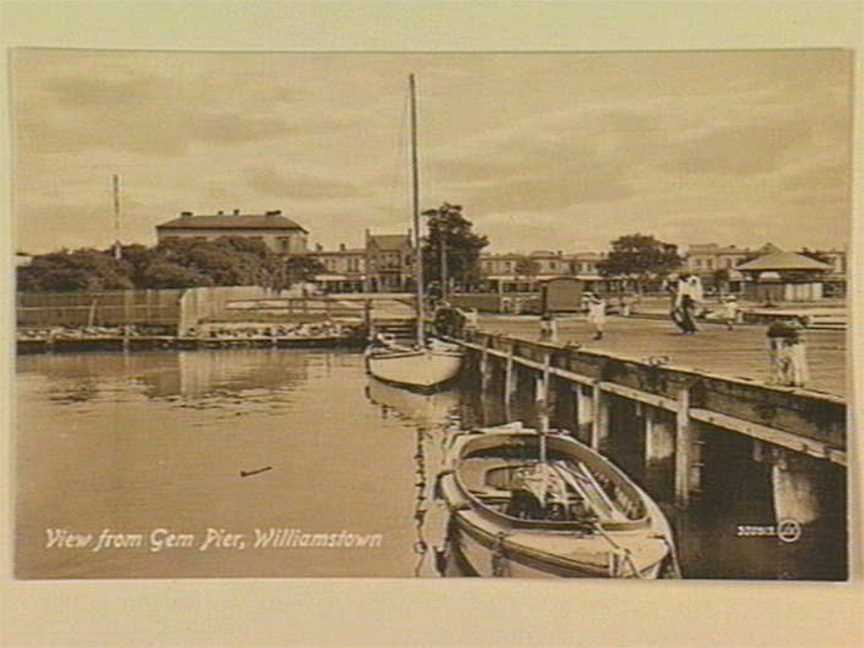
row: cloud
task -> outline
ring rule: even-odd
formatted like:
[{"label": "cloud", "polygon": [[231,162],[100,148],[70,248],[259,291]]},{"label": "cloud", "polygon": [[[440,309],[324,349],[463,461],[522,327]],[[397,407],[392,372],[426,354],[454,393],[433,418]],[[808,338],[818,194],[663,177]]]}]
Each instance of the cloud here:
[{"label": "cloud", "polygon": [[787,154],[798,146],[806,144],[811,137],[812,129],[809,124],[799,121],[725,125],[711,130],[688,141],[679,141],[676,154],[670,158],[666,168],[676,173],[696,174],[751,175],[782,171]]},{"label": "cloud", "polygon": [[325,200],[356,197],[362,195],[360,187],[345,181],[315,175],[298,171],[281,172],[271,167],[252,167],[245,170],[246,179],[251,189],[262,195],[280,198],[298,200]]}]

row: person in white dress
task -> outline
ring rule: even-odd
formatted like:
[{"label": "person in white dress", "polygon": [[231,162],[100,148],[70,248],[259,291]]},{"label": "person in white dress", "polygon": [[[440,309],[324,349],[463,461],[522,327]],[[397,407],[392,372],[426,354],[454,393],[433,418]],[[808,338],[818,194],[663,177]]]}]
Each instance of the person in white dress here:
[{"label": "person in white dress", "polygon": [[596,294],[590,296],[588,302],[588,314],[587,321],[591,324],[595,332],[593,340],[599,340],[603,338],[604,331],[606,320],[606,301]]}]

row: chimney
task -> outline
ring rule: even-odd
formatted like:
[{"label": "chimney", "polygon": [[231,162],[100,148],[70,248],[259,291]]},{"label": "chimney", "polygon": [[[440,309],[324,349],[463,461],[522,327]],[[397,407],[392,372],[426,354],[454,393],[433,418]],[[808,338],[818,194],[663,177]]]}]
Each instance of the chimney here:
[{"label": "chimney", "polygon": [[183,218],[190,218],[193,216],[193,212],[189,211],[182,211],[180,215],[182,219]]},{"label": "chimney", "polygon": [[234,209],[233,211],[233,215],[237,216],[240,215],[240,210],[238,209]]},{"label": "chimney", "polygon": [[339,251],[343,252],[346,251],[346,246],[344,243],[340,243],[339,246]]},{"label": "chimney", "polygon": [[217,215],[224,215],[224,214],[223,210],[219,210],[217,213]]}]

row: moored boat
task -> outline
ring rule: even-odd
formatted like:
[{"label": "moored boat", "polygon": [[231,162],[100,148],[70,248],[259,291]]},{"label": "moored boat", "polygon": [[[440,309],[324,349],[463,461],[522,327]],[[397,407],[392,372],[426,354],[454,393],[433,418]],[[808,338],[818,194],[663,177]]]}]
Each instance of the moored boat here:
[{"label": "moored boat", "polygon": [[415,257],[414,261],[416,290],[415,299],[416,323],[416,343],[412,348],[373,339],[366,352],[366,366],[369,373],[380,380],[411,389],[425,391],[441,388],[455,377],[460,370],[463,354],[458,347],[432,339],[427,339],[424,328],[426,321],[424,302],[426,298],[423,269],[423,260],[419,205],[419,173],[417,161],[417,132],[415,79],[411,74],[410,81],[411,116],[412,170],[413,225]]},{"label": "moored boat", "polygon": [[380,348],[370,347],[366,353],[367,371],[377,379],[391,384],[423,391],[443,388],[457,376],[461,366],[463,354],[459,349],[436,345],[422,348],[400,347],[389,345]]},{"label": "moored boat", "polygon": [[659,578],[680,576],[671,528],[657,504],[615,465],[589,447],[563,434],[540,434],[517,423],[453,435],[449,441],[437,490],[450,512],[446,555],[479,576],[541,577]]}]

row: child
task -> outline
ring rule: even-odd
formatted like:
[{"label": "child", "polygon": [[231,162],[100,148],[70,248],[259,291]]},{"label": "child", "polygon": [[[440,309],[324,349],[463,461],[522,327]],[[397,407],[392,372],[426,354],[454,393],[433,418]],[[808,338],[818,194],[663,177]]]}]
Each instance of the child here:
[{"label": "child", "polygon": [[606,319],[606,303],[600,296],[592,294],[589,298],[588,303],[588,314],[587,321],[593,326],[595,333],[593,340],[602,340]]},{"label": "child", "polygon": [[736,297],[732,295],[728,295],[724,300],[722,312],[722,317],[726,324],[728,330],[733,330],[733,324],[737,322],[738,312],[738,306]]},{"label": "child", "polygon": [[557,342],[557,323],[554,317],[554,313],[548,312],[542,315],[540,319],[540,341]]}]

